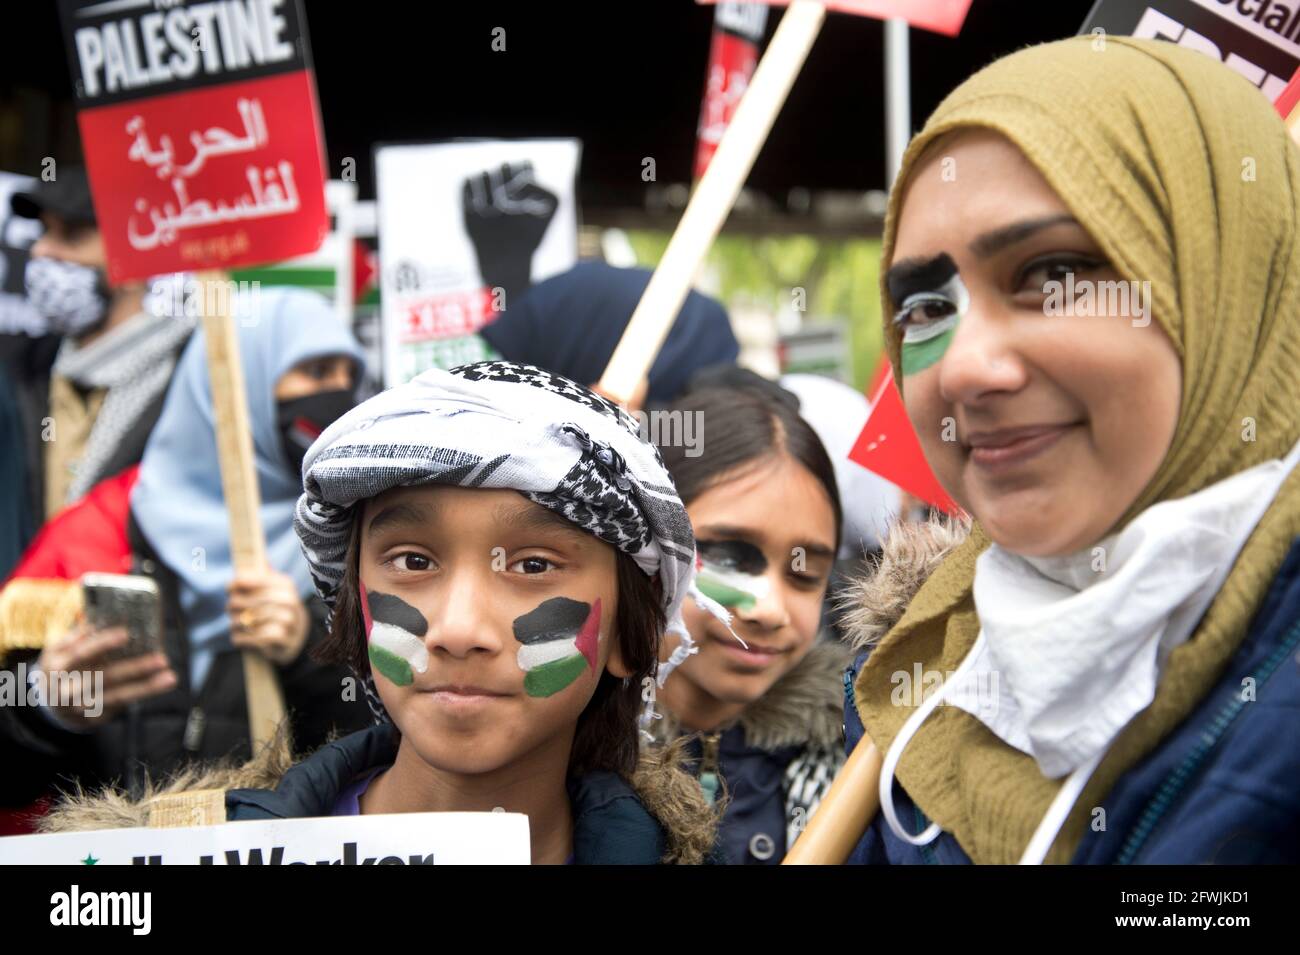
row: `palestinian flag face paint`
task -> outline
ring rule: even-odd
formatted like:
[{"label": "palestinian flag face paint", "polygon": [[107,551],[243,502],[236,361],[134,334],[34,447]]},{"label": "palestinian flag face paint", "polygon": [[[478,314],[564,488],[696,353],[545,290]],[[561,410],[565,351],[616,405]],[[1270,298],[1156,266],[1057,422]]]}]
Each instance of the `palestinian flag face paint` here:
[{"label": "palestinian flag face paint", "polygon": [[394,595],[367,592],[363,584],[360,588],[361,605],[368,644],[368,653],[372,668],[398,687],[413,684],[414,673],[425,673],[428,667],[429,657],[423,638],[427,632],[427,621],[417,609]]},{"label": "palestinian flag face paint", "polygon": [[697,541],[697,572],[696,584],[703,593],[724,606],[747,611],[751,609],[770,592],[770,582],[766,575],[767,561],[761,550],[746,541],[731,540],[727,541]]},{"label": "palestinian flag face paint", "polygon": [[902,333],[901,358],[902,374],[907,375],[915,374],[937,363],[950,345],[960,319],[969,308],[970,297],[962,282],[955,263],[945,252],[932,259],[918,264],[901,264],[890,271],[887,283],[891,300],[899,305],[893,320]]},{"label": "palestinian flag face paint", "polygon": [[518,665],[525,673],[524,690],[530,697],[548,697],[565,689],[589,669],[594,673],[598,664],[597,655],[601,618],[601,602],[598,598],[593,605],[557,596],[542,602],[536,609],[515,619],[513,629],[516,640],[521,644],[517,654]]}]

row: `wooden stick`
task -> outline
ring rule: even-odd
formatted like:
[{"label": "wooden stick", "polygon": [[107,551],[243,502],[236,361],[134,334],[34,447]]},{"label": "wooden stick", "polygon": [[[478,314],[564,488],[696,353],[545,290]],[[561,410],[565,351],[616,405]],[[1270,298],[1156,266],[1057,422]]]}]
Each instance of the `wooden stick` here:
[{"label": "wooden stick", "polygon": [[[222,271],[205,271],[197,276],[200,286],[204,330],[223,492],[229,516],[231,557],[236,572],[258,572],[267,569],[265,542],[260,520],[260,493],[257,481],[251,431],[237,335],[230,309],[228,276]],[[274,734],[285,713],[282,691],[271,663],[260,651],[242,650],[242,656],[252,748],[255,754]]]},{"label": "wooden stick", "polygon": [[816,37],[825,16],[825,8],[813,0],[794,0],[786,11],[745,92],[628,325],[598,384],[601,391],[626,405],[651,366],[686,297],[692,279],[726,219],[781,106]]},{"label": "wooden stick", "polygon": [[879,807],[879,782],[881,767],[881,756],[871,739],[864,736],[849,757],[808,822],[807,826],[783,859],[782,865],[842,865],[858,842]]}]

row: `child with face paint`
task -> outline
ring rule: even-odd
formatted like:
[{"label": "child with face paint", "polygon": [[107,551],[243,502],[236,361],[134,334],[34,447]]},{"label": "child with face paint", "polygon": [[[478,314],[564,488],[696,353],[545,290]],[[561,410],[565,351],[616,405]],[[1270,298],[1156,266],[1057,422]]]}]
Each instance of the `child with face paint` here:
[{"label": "child with face paint", "polygon": [[806,822],[843,761],[841,727],[842,675],[851,655],[838,641],[819,637],[822,607],[839,542],[841,511],[832,464],[812,428],[798,415],[796,397],[772,385],[768,388],[703,386],[685,395],[669,410],[696,418],[702,441],[693,448],[665,442],[660,449],[686,504],[697,538],[698,588],[731,611],[734,634],[713,617],[688,607],[684,619],[698,649],[665,682],[659,696],[666,714],[652,729],[660,741],[686,736],[700,784],[712,802],[725,808],[719,840],[728,864],[777,864]]},{"label": "child with face paint", "polygon": [[512,811],[529,815],[534,863],[705,862],[712,850],[715,818],[693,779],[660,750],[641,753],[639,723],[658,664],[664,629],[682,631],[682,600],[689,595],[725,622],[728,613],[695,589],[695,545],[685,511],[654,447],[639,440],[635,420],[615,405],[566,379],[524,365],[486,361],[447,372],[433,370],[364,402],[326,429],[306,454],[296,526],[320,593],[332,606],[331,637],[321,656],[357,671],[377,724],[335,742],[289,770],[275,791],[235,790],[226,798],[230,819],[416,811]]},{"label": "child with face paint", "polygon": [[1300,861],[1300,745],[1294,715],[1300,704],[1300,469],[1298,343],[1300,339],[1300,155],[1275,110],[1257,88],[1210,56],[1159,41],[1081,37],[1022,50],[980,71],[947,97],[906,151],[890,202],[883,241],[885,344],[907,412],[933,471],[974,525],[902,528],[885,543],[881,571],[856,594],[849,620],[862,656],[849,672],[845,719],[849,747],[868,736],[883,756],[878,814],[852,857],[866,863],[1275,863]]}]

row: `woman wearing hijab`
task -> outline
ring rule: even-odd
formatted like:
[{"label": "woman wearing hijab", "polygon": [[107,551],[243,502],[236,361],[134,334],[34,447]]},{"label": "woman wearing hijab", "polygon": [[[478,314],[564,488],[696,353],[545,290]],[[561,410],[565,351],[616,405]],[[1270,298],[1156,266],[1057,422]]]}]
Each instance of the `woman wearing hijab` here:
[{"label": "woman wearing hijab", "polygon": [[910,418],[937,477],[974,520],[968,537],[939,527],[929,541],[911,531],[885,543],[885,567],[862,591],[851,621],[869,654],[852,669],[846,719],[850,748],[865,732],[884,755],[880,812],[854,855],[861,862],[1182,863],[1300,861],[1300,726],[1294,717],[1300,700],[1300,474],[1293,469],[1300,452],[1300,244],[1297,233],[1300,154],[1260,91],[1209,57],[1162,42],[1084,37],[1023,50],[984,69],[947,97],[909,147],[891,199],[883,247],[886,343]]},{"label": "woman wearing hijab", "polygon": [[10,708],[0,728],[0,741],[17,759],[6,764],[6,804],[32,799],[52,782],[78,781],[86,785],[116,779],[138,792],[145,773],[157,779],[192,760],[250,756],[240,648],[263,652],[277,667],[296,746],[306,748],[367,723],[364,703],[348,699],[343,668],[317,666],[305,651],[324,636],[326,609],[317,596],[292,527],[304,453],[321,431],[354,404],[354,386],[364,366],[361,349],[319,296],[298,290],[270,289],[236,302],[236,318],[253,442],[269,570],[252,576],[235,576],[230,555],[228,520],[221,484],[204,339],[197,335],[183,355],[140,466],[98,485],[82,504],[66,510],[38,536],[14,576],[76,578],[86,571],[129,572],[153,577],[161,591],[164,616],[164,651],[125,659],[106,657],[126,642],[126,631],[77,629],[41,653],[38,666],[45,672],[103,670],[102,713],[92,715],[54,699],[36,707]]}]

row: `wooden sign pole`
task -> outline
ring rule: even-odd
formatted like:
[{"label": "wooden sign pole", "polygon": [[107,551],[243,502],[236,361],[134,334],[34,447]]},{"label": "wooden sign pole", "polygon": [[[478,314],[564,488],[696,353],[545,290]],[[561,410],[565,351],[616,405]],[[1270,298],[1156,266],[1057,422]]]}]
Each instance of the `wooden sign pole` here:
[{"label": "wooden sign pole", "polygon": [[843,865],[879,808],[879,781],[881,769],[881,755],[869,737],[863,736],[809,820],[805,829],[782,860],[782,865]]},{"label": "wooden sign pole", "polygon": [[[628,325],[597,386],[601,392],[627,404],[650,369],[689,291],[690,283],[721,228],[825,19],[825,8],[813,0],[794,0],[783,16],[759,64]],[[784,864],[840,864],[846,859],[878,808],[879,753],[866,738],[847,761],[803,833],[785,857]]]},{"label": "wooden sign pole", "polygon": [[[260,497],[237,333],[231,312],[228,275],[220,270],[198,273],[202,302],[201,309],[212,395],[222,486],[229,516],[231,557],[236,572],[261,572],[267,568],[265,545],[260,519]],[[283,697],[272,663],[260,652],[243,649],[242,655],[251,739],[254,752],[272,738],[285,713]]]},{"label": "wooden sign pole", "polygon": [[753,76],[634,313],[598,384],[599,390],[625,405],[633,396],[662,345],[689,291],[690,283],[726,219],[762,145],[826,17],[824,8],[813,0],[793,0],[780,22]]}]

